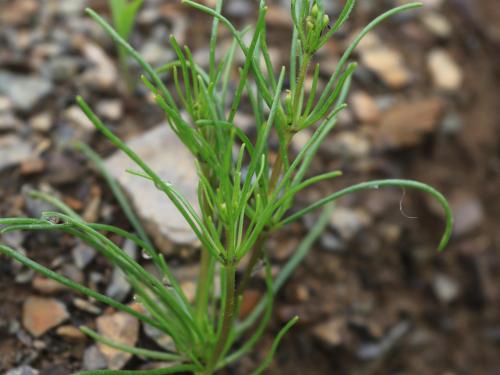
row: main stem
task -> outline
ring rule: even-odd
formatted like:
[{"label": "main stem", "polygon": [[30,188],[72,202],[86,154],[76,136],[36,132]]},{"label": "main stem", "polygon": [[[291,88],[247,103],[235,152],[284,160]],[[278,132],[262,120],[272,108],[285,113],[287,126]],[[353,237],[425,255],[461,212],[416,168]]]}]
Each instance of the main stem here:
[{"label": "main stem", "polygon": [[226,287],[226,299],[224,309],[224,316],[221,330],[213,352],[207,364],[204,375],[210,375],[212,374],[223,351],[229,336],[233,322],[234,317],[235,295],[235,280],[236,268],[234,264],[225,265]]},{"label": "main stem", "polygon": [[[263,246],[267,238],[267,232],[263,232],[259,237],[254,246],[249,263],[245,270],[242,280],[236,291],[235,282],[236,269],[234,264],[226,265],[226,302],[224,308],[223,324],[213,352],[207,364],[204,375],[211,375],[216,367],[221,355],[223,352],[230,334],[236,310],[236,298],[242,296],[248,285],[254,268],[262,255]],[[297,122],[300,118],[302,109],[301,101],[302,93],[311,57],[309,54],[305,54],[303,59],[293,100],[293,107],[296,111],[292,117],[293,125],[298,125]],[[269,185],[269,196],[274,192],[283,168],[283,160],[280,153],[274,163]],[[288,133],[285,147],[287,150],[291,140],[291,136]],[[202,256],[202,268],[204,258]]]},{"label": "main stem", "polygon": [[[292,117],[292,126],[298,126],[297,123],[301,115],[301,103],[302,93],[309,65],[312,57],[306,53],[303,57],[295,92],[293,94],[293,105],[292,107],[295,111]],[[250,281],[253,270],[262,255],[262,250],[268,234],[267,232],[263,232],[259,237],[255,244],[251,254],[251,257],[245,271],[237,292],[238,297],[242,296]],[[268,194],[271,195],[276,187],[283,168],[283,160],[280,152],[274,164],[269,184],[269,190]],[[287,151],[293,134],[293,133],[289,132],[286,136],[286,143],[285,148]]]},{"label": "main stem", "polygon": [[203,248],[201,250],[200,269],[197,286],[196,303],[196,315],[198,322],[202,321],[206,315],[207,304],[208,300],[208,293],[210,284],[211,283],[207,282],[208,278],[208,274],[210,266],[211,254],[207,249]]},{"label": "main stem", "polygon": [[[203,319],[207,317],[207,311],[210,283],[208,281],[209,272],[212,260],[210,252],[203,246],[201,250],[200,268],[196,292],[196,317],[198,322],[202,323]],[[206,220],[206,216],[211,212],[209,205],[208,206],[206,198],[202,193],[202,200],[201,204],[203,212],[205,213],[204,220]],[[203,167],[202,169],[205,176],[209,176],[207,167]]]}]

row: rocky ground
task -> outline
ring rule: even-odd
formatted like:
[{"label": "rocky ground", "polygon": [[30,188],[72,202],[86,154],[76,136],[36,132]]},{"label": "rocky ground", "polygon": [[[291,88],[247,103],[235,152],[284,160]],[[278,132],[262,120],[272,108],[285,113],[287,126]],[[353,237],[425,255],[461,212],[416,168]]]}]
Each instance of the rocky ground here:
[{"label": "rocky ground", "polygon": [[[229,374],[247,374],[267,351],[273,332],[296,313],[302,318],[299,325],[286,337],[268,374],[500,374],[500,257],[498,252],[500,216],[499,87],[500,10],[496,0],[425,0],[425,10],[395,17],[367,38],[356,52],[359,63],[347,111],[342,115],[338,128],[325,143],[311,173],[341,168],[346,176],[302,195],[297,207],[350,183],[371,178],[413,178],[432,184],[450,198],[456,219],[453,241],[445,253],[437,256],[435,249],[443,227],[442,212],[423,194],[396,189],[376,190],[343,199],[330,219],[330,226],[279,297],[271,329],[259,351],[225,372]],[[79,153],[68,147],[74,139],[89,142],[117,172],[127,164],[91,126],[74,103],[75,94],[83,95],[116,133],[127,139],[185,193],[194,196],[192,162],[162,124],[163,118],[140,85],[133,96],[124,93],[114,47],[103,31],[82,13],[88,5],[106,14],[106,1],[10,0],[0,1],[0,216],[37,216],[48,207],[24,194],[32,187],[57,195],[87,219],[127,227],[127,221],[103,180]],[[91,343],[76,329],[82,323],[96,328],[104,335],[154,348],[170,346],[169,341],[131,318],[81,297],[3,257],[0,262],[0,371],[9,374],[67,374],[80,369],[118,368],[137,369],[149,366],[142,361]],[[4,236],[1,241],[27,253],[30,257],[71,278],[127,303],[131,300],[130,290],[122,274],[85,245],[65,236],[39,233],[17,233]],[[200,65],[207,64],[207,35],[209,19],[172,1],[146,0],[131,40],[153,65],[169,62],[173,55],[166,42],[170,33],[191,46]],[[126,182],[133,202],[143,202],[138,210],[154,238],[166,254],[189,294],[196,277],[197,243],[168,202],[160,207],[153,192],[138,179]],[[351,21],[317,58],[322,64],[321,77],[326,80],[352,35],[381,11],[405,1],[359,1]],[[290,23],[284,1],[270,2],[268,20],[271,55],[276,65],[286,64]],[[269,241],[274,267],[280,268],[316,219],[312,215]],[[244,26],[255,14],[253,1],[230,0],[224,10],[229,17]],[[253,126],[250,114],[240,113],[236,121],[251,134]],[[262,292],[258,278],[246,301],[249,309]],[[120,243],[131,256],[142,258],[133,243]],[[307,139],[308,133],[296,138],[293,146],[297,151]],[[338,1],[326,2],[332,17],[338,10]],[[223,32],[221,46],[229,43]],[[121,182],[127,176],[116,174]]]}]

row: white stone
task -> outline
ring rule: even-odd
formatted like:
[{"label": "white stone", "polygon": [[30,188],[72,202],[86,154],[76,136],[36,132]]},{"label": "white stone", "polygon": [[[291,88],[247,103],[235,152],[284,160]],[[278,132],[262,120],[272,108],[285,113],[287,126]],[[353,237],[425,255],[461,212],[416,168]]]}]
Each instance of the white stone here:
[{"label": "white stone", "polygon": [[463,73],[459,66],[451,57],[447,52],[441,49],[438,49],[431,52],[428,57],[428,67],[432,75],[433,81],[436,87],[445,91],[456,91],[461,87],[463,79]]}]

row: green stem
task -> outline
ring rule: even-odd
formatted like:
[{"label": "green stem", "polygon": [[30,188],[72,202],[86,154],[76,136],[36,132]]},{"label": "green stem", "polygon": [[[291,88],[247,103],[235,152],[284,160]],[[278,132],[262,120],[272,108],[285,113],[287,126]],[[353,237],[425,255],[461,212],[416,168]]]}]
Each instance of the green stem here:
[{"label": "green stem", "polygon": [[[269,187],[269,191],[268,195],[271,195],[275,188],[279,179],[280,173],[281,175],[281,170],[283,166],[283,159],[281,155],[281,153],[279,153],[273,167],[272,173],[270,179]],[[286,145],[285,148],[288,149],[288,145]]]},{"label": "green stem", "polygon": [[293,126],[298,126],[297,122],[301,115],[302,109],[302,101],[301,103],[302,93],[309,65],[311,60],[311,56],[307,53],[303,57],[302,64],[301,64],[299,76],[295,92],[293,92],[293,106],[292,108],[294,112],[293,114],[292,123]]},{"label": "green stem", "polygon": [[226,296],[226,300],[224,308],[224,316],[221,330],[213,352],[205,370],[204,375],[211,375],[216,367],[217,364],[224,349],[229,336],[229,334],[233,325],[235,300],[235,278],[236,268],[234,264],[225,265],[226,287],[227,292]]},{"label": "green stem", "polygon": [[125,88],[128,95],[132,94],[135,88],[132,80],[128,64],[127,57],[127,51],[121,46],[118,47],[118,52],[119,62],[121,74],[125,83]]},{"label": "green stem", "polygon": [[267,238],[267,234],[263,233],[259,238],[254,246],[249,262],[245,270],[241,281],[238,287],[237,297],[242,296],[248,285],[250,281],[252,274],[253,270],[255,267],[259,259],[261,258],[264,244]]},{"label": "green stem", "polygon": [[208,281],[207,283],[211,257],[210,252],[203,248],[201,249],[200,270],[199,275],[197,283],[196,306],[196,320],[200,323],[204,323],[203,321],[206,317],[208,299],[209,283]]}]

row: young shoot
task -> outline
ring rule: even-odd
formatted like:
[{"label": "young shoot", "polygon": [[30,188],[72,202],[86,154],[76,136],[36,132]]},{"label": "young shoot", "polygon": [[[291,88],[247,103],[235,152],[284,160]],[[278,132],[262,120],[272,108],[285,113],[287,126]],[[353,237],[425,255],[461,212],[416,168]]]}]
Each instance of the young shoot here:
[{"label": "young shoot", "polygon": [[[126,14],[121,22],[114,19],[115,29],[91,8],[86,11],[115,41],[122,56],[134,59],[143,70],[142,82],[151,93],[173,131],[195,158],[199,180],[198,189],[199,211],[171,184],[165,181],[101,121],[81,96],[75,100],[96,128],[135,163],[136,168],[129,172],[154,184],[177,208],[201,243],[201,251],[196,296],[193,302],[189,301],[164,256],[155,247],[120,187],[98,155],[85,144],[76,145],[103,176],[130,222],[133,233],[111,225],[85,222],[77,213],[55,198],[39,192],[31,192],[32,196],[54,205],[54,211],[44,213],[41,218],[0,218],[0,233],[23,230],[63,232],[84,241],[122,270],[133,289],[134,300],[144,308],[135,309],[75,282],[31,260],[21,252],[2,245],[0,252],[54,280],[105,305],[127,313],[171,337],[175,347],[171,352],[126,346],[102,336],[87,327],[82,327],[83,332],[100,343],[165,365],[154,370],[122,372],[129,374],[166,374],[186,372],[201,375],[210,375],[235,362],[258,346],[272,314],[275,296],[327,225],[333,202],[347,195],[374,188],[395,187],[420,190],[434,197],[443,208],[446,216],[446,226],[438,250],[444,249],[451,235],[452,223],[451,210],[444,196],[432,187],[417,181],[394,179],[363,182],[343,189],[303,207],[295,206],[297,194],[318,183],[342,177],[340,170],[309,177],[310,165],[320,146],[335,126],[338,115],[346,106],[346,97],[357,65],[349,59],[355,47],[368,32],[392,15],[419,7],[419,3],[406,4],[381,15],[364,28],[343,54],[335,71],[319,93],[319,67],[315,62],[315,55],[345,23],[354,6],[354,0],[348,0],[338,17],[326,14],[322,0],[292,0],[290,9],[293,22],[289,68],[272,66],[266,39],[266,2],[260,0],[254,27],[238,30],[221,12],[223,0],[216,0],[214,9],[191,0],[182,0],[185,4],[212,17],[209,65],[205,71],[195,60],[188,46],[180,46],[173,35],[168,38],[176,59],[163,67],[151,67],[126,40],[135,11]],[[302,219],[307,213],[325,207],[315,226],[275,278],[270,271],[269,256],[273,249],[266,249],[266,240],[283,226]],[[267,291],[255,309],[245,318],[240,318],[242,298],[259,264],[263,264]],[[235,117],[242,105],[252,107],[257,133],[252,139],[235,125]],[[295,316],[278,332],[266,358],[252,374],[261,374],[269,366],[282,338],[299,319]],[[129,256],[108,235],[133,241],[146,255],[140,264]],[[313,129],[312,136],[295,157],[289,150],[294,135],[307,128]],[[216,52],[220,28],[225,28],[232,37],[233,45],[220,55]],[[89,375],[121,373],[111,370],[78,372]],[[160,277],[154,276],[141,263],[152,263]],[[313,76],[312,91],[306,92],[305,83],[308,76]],[[235,56],[238,50],[245,56],[243,63],[238,67]],[[244,272],[238,275],[239,264],[246,257]],[[127,5],[138,9],[140,0]],[[288,91],[285,82],[291,82]],[[235,82],[234,72],[239,72]]]}]

